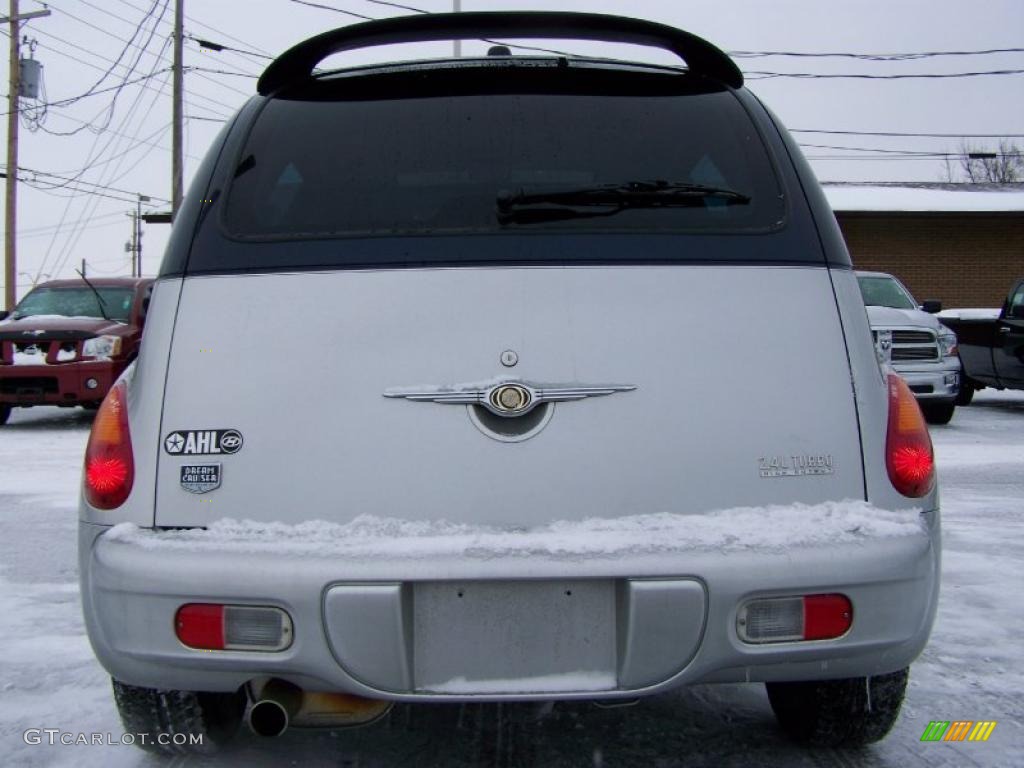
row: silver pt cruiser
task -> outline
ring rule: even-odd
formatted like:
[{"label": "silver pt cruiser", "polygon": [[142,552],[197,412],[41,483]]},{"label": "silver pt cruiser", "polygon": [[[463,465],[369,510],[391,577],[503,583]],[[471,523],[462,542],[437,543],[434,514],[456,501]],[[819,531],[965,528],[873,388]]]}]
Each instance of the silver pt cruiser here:
[{"label": "silver pt cruiser", "polygon": [[[910,665],[927,641],[936,608],[939,574],[939,509],[930,438],[913,395],[899,378],[879,366],[858,284],[834,218],[798,147],[723,52],[687,32],[636,19],[568,13],[465,13],[396,18],[336,29],[299,44],[276,59],[210,149],[176,218],[152,299],[142,351],[99,410],[85,457],[80,523],[81,591],[89,635],[129,731],[182,737],[147,741],[153,750],[214,750],[246,720],[257,733],[374,722],[395,702],[628,701],[697,682],[764,682],[779,723],[795,740],[855,746],[883,738],[898,717]],[[329,55],[390,43],[492,37],[597,40],[660,47],[683,60],[676,67],[497,47],[482,57],[317,69]]]}]

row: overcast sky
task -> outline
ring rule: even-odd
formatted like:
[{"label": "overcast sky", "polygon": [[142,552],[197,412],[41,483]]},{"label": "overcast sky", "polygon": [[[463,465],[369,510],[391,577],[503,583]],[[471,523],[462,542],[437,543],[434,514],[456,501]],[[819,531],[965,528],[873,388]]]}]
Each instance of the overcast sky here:
[{"label": "overcast sky", "polygon": [[[138,192],[151,197],[150,210],[166,209],[170,191],[171,154],[170,45],[174,0],[19,0],[22,13],[48,7],[53,15],[30,22],[22,33],[37,42],[33,56],[44,65],[45,102],[59,102],[95,90],[112,89],[126,80],[148,79],[45,110],[30,110],[20,130],[20,164],[29,182],[19,184],[18,245],[19,297],[37,280],[71,276],[84,258],[92,275],[128,274],[129,256],[124,249],[132,231],[128,212]],[[1024,52],[877,61],[845,57],[738,57],[750,86],[796,134],[821,181],[938,181],[944,176],[942,160],[890,152],[957,152],[961,139],[917,136],[874,136],[804,132],[816,131],[1015,135],[1024,143],[1024,74],[930,79],[871,79],[768,77],[753,73],[900,75],[1024,70]],[[892,54],[1024,48],[1024,0],[630,0],[553,0],[549,2],[462,0],[462,10],[542,9],[620,13],[671,24],[702,36],[729,52]],[[360,21],[355,16],[302,4],[299,0],[185,0],[185,33],[266,57],[327,29]],[[194,40],[185,40],[185,65],[236,74],[190,71],[186,77],[186,184],[223,121],[254,91],[255,77],[268,62],[258,55],[204,51]],[[388,48],[330,60],[332,64],[450,54],[452,45]],[[408,13],[386,3],[367,0],[309,0],[356,14],[377,18]],[[659,52],[562,41],[551,46],[584,54],[624,55],[669,63]],[[146,224],[143,245],[143,272],[156,273],[169,227]],[[452,10],[452,0],[395,0],[428,11]],[[484,53],[486,44],[466,42],[462,54]],[[98,184],[121,191],[101,190],[110,198],[82,193]],[[997,139],[975,138],[978,146],[995,146]]]}]

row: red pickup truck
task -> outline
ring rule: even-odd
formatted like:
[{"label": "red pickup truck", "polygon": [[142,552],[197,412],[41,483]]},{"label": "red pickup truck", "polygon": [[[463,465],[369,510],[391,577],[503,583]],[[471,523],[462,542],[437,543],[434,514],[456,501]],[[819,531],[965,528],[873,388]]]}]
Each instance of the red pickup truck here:
[{"label": "red pickup truck", "polygon": [[153,280],[141,278],[91,278],[43,282],[26,295],[13,311],[0,313],[0,425],[6,422],[14,406],[46,405],[97,407],[117,378],[137,355]]}]

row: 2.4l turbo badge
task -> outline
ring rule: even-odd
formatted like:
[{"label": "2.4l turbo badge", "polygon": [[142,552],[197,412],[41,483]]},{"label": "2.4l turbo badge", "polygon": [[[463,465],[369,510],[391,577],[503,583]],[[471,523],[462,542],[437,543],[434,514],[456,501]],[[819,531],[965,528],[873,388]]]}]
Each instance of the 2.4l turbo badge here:
[{"label": "2.4l turbo badge", "polygon": [[220,487],[222,474],[220,463],[213,464],[189,464],[181,466],[180,484],[184,490],[197,494],[205,494]]},{"label": "2.4l turbo badge", "polygon": [[172,455],[203,455],[232,454],[236,453],[242,448],[243,438],[240,432],[235,429],[218,429],[216,430],[180,430],[169,433],[165,439],[164,444],[165,450]]},{"label": "2.4l turbo badge", "polygon": [[799,454],[797,455],[782,455],[762,457],[758,458],[760,478],[767,478],[797,476],[830,475],[834,473],[832,454]]}]

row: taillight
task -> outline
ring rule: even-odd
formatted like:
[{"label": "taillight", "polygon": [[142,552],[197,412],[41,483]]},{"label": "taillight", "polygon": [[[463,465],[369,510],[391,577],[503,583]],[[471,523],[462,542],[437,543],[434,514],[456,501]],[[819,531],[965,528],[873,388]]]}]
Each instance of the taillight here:
[{"label": "taillight", "polygon": [[886,448],[886,463],[889,476],[894,487],[903,495],[915,498],[923,496],[930,492],[935,480],[933,448],[924,418],[913,394],[903,379],[895,374],[888,374],[889,408]]},{"label": "taillight", "polygon": [[227,650],[280,651],[290,646],[293,632],[291,619],[285,611],[276,607],[195,603],[181,605],[175,616],[175,632],[179,640],[186,646],[202,650]]},{"label": "taillight", "polygon": [[816,594],[812,595],[755,599],[744,604],[737,613],[737,631],[742,640],[749,643],[767,643],[834,639],[843,636],[851,629],[853,617],[853,607],[848,597],[841,594]]},{"label": "taillight", "polygon": [[97,412],[86,449],[84,473],[84,491],[87,502],[97,509],[112,509],[121,505],[129,495],[134,481],[134,466],[126,408],[126,386],[120,381],[109,392]]}]

